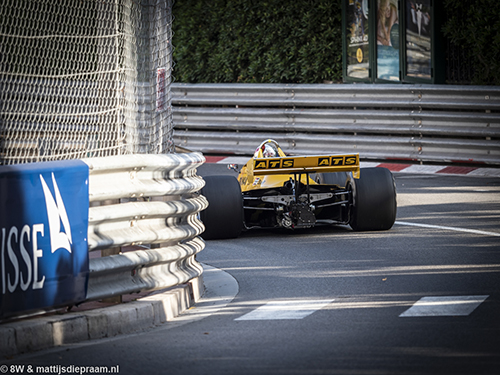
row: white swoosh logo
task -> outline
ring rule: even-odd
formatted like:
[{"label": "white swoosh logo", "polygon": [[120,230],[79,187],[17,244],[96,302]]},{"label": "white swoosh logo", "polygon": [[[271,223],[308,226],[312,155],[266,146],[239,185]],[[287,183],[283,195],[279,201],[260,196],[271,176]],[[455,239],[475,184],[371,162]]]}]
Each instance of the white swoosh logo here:
[{"label": "white swoosh logo", "polygon": [[[53,172],[52,174],[52,178],[55,194],[55,200],[41,174],[40,176],[46,203],[49,227],[51,246],[51,252],[53,253],[59,249],[64,249],[71,253],[71,246],[72,242],[71,229],[66,210],[57,184]],[[64,228],[65,232],[61,232],[61,221]]]}]

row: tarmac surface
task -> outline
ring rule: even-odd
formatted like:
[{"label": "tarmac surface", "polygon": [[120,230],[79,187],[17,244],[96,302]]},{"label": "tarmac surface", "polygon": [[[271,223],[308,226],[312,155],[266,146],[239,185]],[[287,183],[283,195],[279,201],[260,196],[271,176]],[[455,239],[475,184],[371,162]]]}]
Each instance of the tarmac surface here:
[{"label": "tarmac surface", "polygon": [[190,320],[202,318],[215,311],[232,300],[236,294],[238,289],[236,282],[230,275],[218,269],[203,264],[204,270],[203,275],[185,284],[160,291],[124,296],[124,303],[114,304],[102,302],[91,302],[85,303],[69,311],[63,310],[44,315],[8,321],[0,325],[0,360],[9,359],[18,354],[33,352],[71,343],[75,343],[143,331],[171,322],[184,323]]},{"label": "tarmac surface", "polygon": [[[8,359],[15,355],[42,350],[63,345],[148,330],[174,320],[179,323],[195,319],[200,319],[216,310],[218,305],[229,303],[238,292],[238,285],[230,275],[221,270],[205,265],[203,275],[186,284],[164,290],[123,296],[123,303],[117,304],[96,301],[84,303],[68,311],[61,310],[48,314],[8,321],[0,324],[0,359]],[[431,174],[464,175],[479,177],[500,177],[500,168],[484,168],[457,166],[415,165],[363,162],[361,167],[385,167],[394,172]],[[207,156],[207,163],[227,164],[236,163],[243,164],[248,157],[221,157]]]}]

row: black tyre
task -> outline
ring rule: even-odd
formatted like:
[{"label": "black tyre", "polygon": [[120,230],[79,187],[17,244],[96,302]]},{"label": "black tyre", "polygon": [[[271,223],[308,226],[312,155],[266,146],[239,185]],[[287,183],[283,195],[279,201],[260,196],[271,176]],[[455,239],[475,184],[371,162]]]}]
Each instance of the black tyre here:
[{"label": "black tyre", "polygon": [[243,227],[243,202],[240,185],[235,177],[231,176],[208,176],[204,178],[206,184],[200,193],[208,199],[209,207],[200,213],[200,217],[206,228],[202,236],[205,240],[214,239],[219,239],[234,238],[240,235]]},{"label": "black tyre", "polygon": [[354,205],[351,210],[350,225],[355,231],[366,231],[387,230],[391,228],[395,222],[397,209],[395,181],[392,174],[387,168],[362,168],[360,174],[360,179],[354,179]]},{"label": "black tyre", "polygon": [[316,181],[320,184],[337,185],[341,188],[345,188],[350,178],[350,173],[348,172],[336,172],[334,173],[323,173],[316,175]]}]

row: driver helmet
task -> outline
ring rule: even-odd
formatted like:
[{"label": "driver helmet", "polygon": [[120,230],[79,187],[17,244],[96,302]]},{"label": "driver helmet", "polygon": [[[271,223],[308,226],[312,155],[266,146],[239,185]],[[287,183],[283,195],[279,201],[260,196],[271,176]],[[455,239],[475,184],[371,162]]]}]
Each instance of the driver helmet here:
[{"label": "driver helmet", "polygon": [[263,157],[268,158],[270,158],[278,156],[278,151],[275,145],[271,143],[268,143],[263,146]]}]

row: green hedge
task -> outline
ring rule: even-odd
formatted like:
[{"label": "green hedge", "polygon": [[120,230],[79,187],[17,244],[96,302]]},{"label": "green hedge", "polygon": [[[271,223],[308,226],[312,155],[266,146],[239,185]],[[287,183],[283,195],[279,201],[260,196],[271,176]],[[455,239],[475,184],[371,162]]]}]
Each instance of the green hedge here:
[{"label": "green hedge", "polygon": [[174,5],[173,12],[175,19],[173,24],[174,66],[174,77],[177,82],[197,83],[202,82],[225,83],[233,82],[256,83],[320,83],[324,81],[342,81],[341,6],[341,0],[299,0],[288,2],[281,0],[258,1],[244,0],[177,0]]}]

